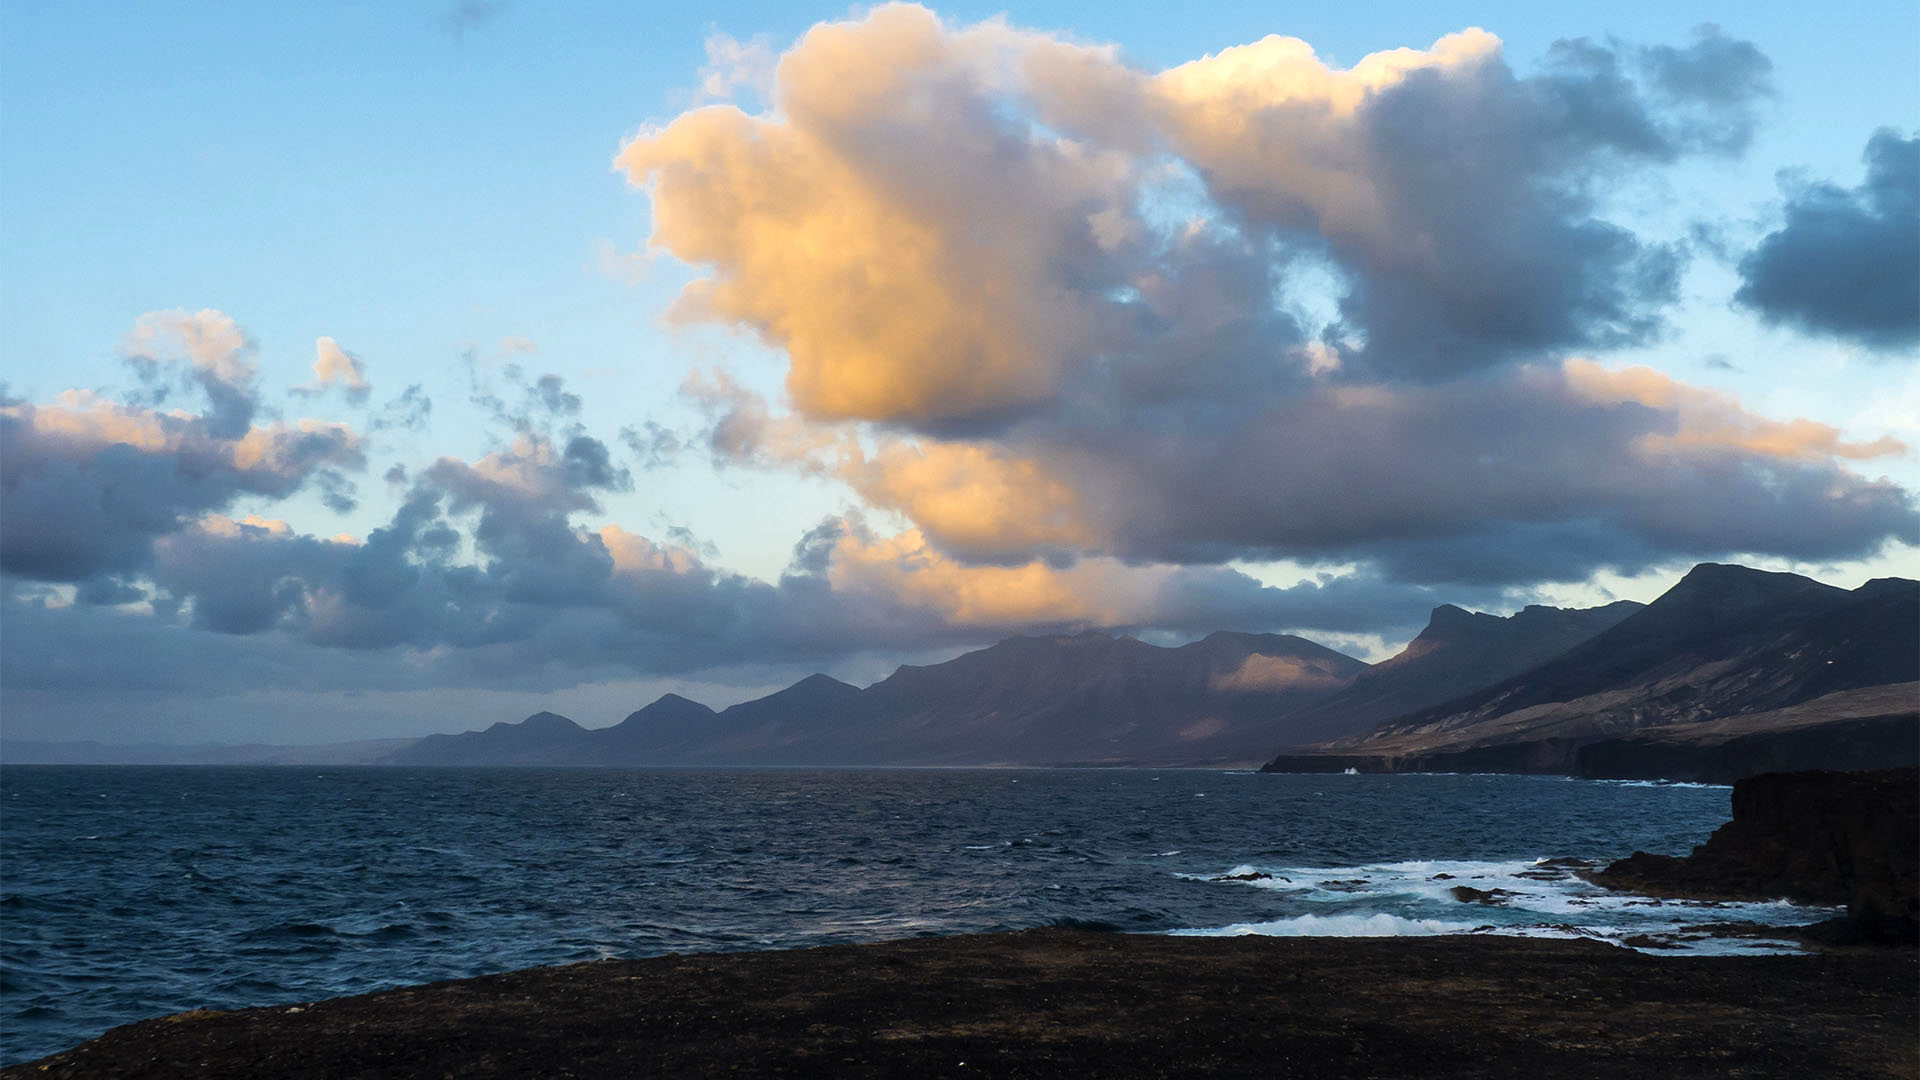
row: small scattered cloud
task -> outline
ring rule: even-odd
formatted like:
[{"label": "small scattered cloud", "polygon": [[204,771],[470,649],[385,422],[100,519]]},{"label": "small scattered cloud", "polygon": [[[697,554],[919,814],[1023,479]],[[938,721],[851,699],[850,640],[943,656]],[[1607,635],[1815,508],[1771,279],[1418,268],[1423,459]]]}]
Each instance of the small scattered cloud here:
[{"label": "small scattered cloud", "polygon": [[368,425],[369,432],[397,430],[418,432],[426,429],[432,410],[432,402],[422,383],[410,384],[400,395],[380,407]]},{"label": "small scattered cloud", "polygon": [[593,271],[607,279],[628,284],[640,284],[648,280],[651,274],[653,256],[645,251],[621,252],[612,241],[603,239],[595,243],[592,264]]},{"label": "small scattered cloud", "polygon": [[124,358],[142,382],[144,393],[135,399],[137,403],[157,405],[167,402],[177,389],[198,389],[208,405],[203,420],[216,438],[235,439],[247,432],[259,407],[258,386],[260,367],[255,344],[230,316],[213,308],[190,313],[184,309],[149,312],[139,317],[127,338]]},{"label": "small scattered cloud", "polygon": [[360,357],[343,349],[332,337],[322,336],[316,340],[316,357],[313,365],[314,379],[312,383],[292,388],[296,396],[312,397],[322,393],[331,388],[340,388],[350,402],[363,404],[371,394],[372,386],[366,377],[364,363]]},{"label": "small scattered cloud", "polygon": [[700,70],[696,102],[732,100],[738,91],[745,90],[763,100],[771,97],[778,58],[768,37],[761,34],[743,42],[723,32],[715,31],[708,36],[704,44],[706,61]]},{"label": "small scattered cloud", "polygon": [[676,462],[685,444],[678,434],[650,419],[637,426],[628,426],[620,429],[619,438],[636,460],[643,471],[651,471],[670,466]]}]

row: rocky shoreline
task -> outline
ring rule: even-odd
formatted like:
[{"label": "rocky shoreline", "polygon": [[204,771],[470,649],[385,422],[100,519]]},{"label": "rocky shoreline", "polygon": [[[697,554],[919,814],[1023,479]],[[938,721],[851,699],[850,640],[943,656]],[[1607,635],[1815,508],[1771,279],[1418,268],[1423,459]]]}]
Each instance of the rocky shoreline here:
[{"label": "rocky shoreline", "polygon": [[1472,936],[1410,939],[1164,937],[1045,929],[780,952],[662,957],[543,968],[328,1001],[220,1013],[196,1012],[124,1026],[61,1054],[0,1071],[2,1077],[148,1077],[837,1076],[1067,1076],[1524,1077],[1592,1075],[1803,1077],[1920,1075],[1920,970],[1910,949],[1795,956],[1659,958],[1596,942]]},{"label": "rocky shoreline", "polygon": [[1842,944],[1878,942],[1910,945],[1920,941],[1920,770],[1909,768],[1847,773],[1815,771],[1767,774],[1739,781],[1732,791],[1732,818],[1686,858],[1638,852],[1586,877],[1595,883],[1613,889],[1650,895],[1717,900],[1792,900],[1808,904],[1847,905],[1847,916],[1815,928],[1814,940]]},{"label": "rocky shoreline", "polygon": [[[1847,919],[1811,931],[1816,942],[1879,945],[1798,955],[1658,957],[1591,940],[1466,935],[1430,938],[1170,937],[1057,928],[776,952],[657,957],[534,969],[324,1001],[223,1012],[197,1011],[123,1026],[60,1054],[0,1070],[0,1077],[580,1077],[765,1075],[850,1077],[916,1075],[1095,1076],[1526,1077],[1573,1075],[1920,1077],[1920,951],[1914,949],[1920,837],[1920,771],[1857,772],[1764,775],[1735,785],[1732,820],[1685,859],[1639,852],[1588,877],[1608,887],[1667,896],[1847,903]],[[1462,886],[1462,902],[1492,898]]]}]

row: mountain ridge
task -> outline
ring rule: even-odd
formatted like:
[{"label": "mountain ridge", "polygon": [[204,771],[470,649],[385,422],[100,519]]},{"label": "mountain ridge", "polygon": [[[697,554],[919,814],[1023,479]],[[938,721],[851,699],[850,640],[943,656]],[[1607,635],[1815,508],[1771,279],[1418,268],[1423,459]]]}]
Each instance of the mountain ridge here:
[{"label": "mountain ridge", "polygon": [[[1399,717],[1366,734],[1290,749],[1265,766],[1272,771],[1524,771],[1600,775],[1622,771],[1682,778],[1737,778],[1746,763],[1800,758],[1800,767],[1846,768],[1908,763],[1920,754],[1920,690],[1900,690],[1920,679],[1920,581],[1882,578],[1847,591],[1802,576],[1702,563],[1653,603],[1543,665],[1450,701]],[[1770,725],[1731,725],[1716,734],[1704,725],[1760,714],[1776,717]],[[1869,698],[1852,693],[1877,688],[1890,692]]]},{"label": "mountain ridge", "polygon": [[[1400,655],[1372,666],[1298,635],[1221,630],[1170,648],[1091,631],[1070,635],[1011,637],[936,665],[902,665],[864,690],[817,672],[778,692],[716,711],[673,693],[664,695],[608,729],[582,729],[551,749],[555,764],[756,765],[1259,764],[1277,748],[1328,731],[1345,735],[1369,728],[1404,704],[1428,705],[1457,689],[1478,687],[1597,632],[1641,605],[1625,601],[1587,610],[1532,606],[1505,618],[1441,605],[1425,630]],[[394,764],[432,764],[438,743],[392,757]],[[1362,702],[1321,710],[1370,679],[1372,692]]]}]

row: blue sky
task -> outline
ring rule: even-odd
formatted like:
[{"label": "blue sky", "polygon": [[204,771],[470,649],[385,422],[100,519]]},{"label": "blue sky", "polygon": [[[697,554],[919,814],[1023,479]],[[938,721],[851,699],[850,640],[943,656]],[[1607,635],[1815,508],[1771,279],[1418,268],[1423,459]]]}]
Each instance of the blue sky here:
[{"label": "blue sky", "polygon": [[[715,183],[754,180],[680,149],[700,106],[737,104],[783,137],[801,124],[763,78],[816,22],[871,26],[868,10],[786,5],[13,5],[0,7],[0,377],[11,400],[50,410],[74,387],[128,407],[209,415],[180,326],[161,318],[144,346],[130,339],[148,313],[217,313],[245,335],[254,425],[324,420],[351,434],[326,463],[169,503],[112,558],[83,566],[40,555],[0,561],[7,596],[4,685],[10,733],[160,741],[310,741],[457,730],[558,702],[587,724],[610,722],[665,688],[721,704],[819,668],[858,682],[1012,632],[1094,626],[1177,640],[1217,626],[1295,631],[1375,659],[1404,643],[1432,602],[1508,611],[1523,603],[1649,599],[1696,558],[1735,558],[1848,583],[1917,569],[1912,494],[1920,485],[1920,388],[1909,331],[1863,332],[1792,307],[1734,303],[1764,247],[1821,183],[1866,207],[1868,140],[1884,128],[1904,147],[1920,127],[1920,12],[1902,2],[1855,7],[1843,23],[1808,5],[1618,5],[1587,11],[1537,5],[1183,5],[943,5],[940,47],[968,57],[979,21],[998,18],[1027,36],[992,46],[1033,63],[1055,45],[1116,45],[1107,65],[1144,77],[1276,34],[1304,38],[1329,70],[1480,26],[1502,42],[1488,92],[1528,106],[1558,40],[1584,38],[1616,63],[1665,144],[1633,149],[1596,123],[1573,154],[1513,188],[1543,195],[1540,237],[1599,221],[1638,240],[1645,265],[1565,263],[1568,282],[1624,290],[1622,317],[1487,346],[1486,366],[1418,373],[1385,346],[1390,325],[1415,336],[1442,301],[1414,296],[1325,327],[1346,288],[1447,290],[1446,276],[1405,280],[1381,242],[1344,236],[1325,204],[1300,223],[1291,192],[1256,191],[1259,166],[1204,138],[1198,111],[1164,121],[1162,150],[1037,122],[1028,132],[1128,158],[1135,212],[1193,207],[1219,251],[1270,244],[1260,270],[1309,303],[1249,337],[1190,339],[1157,372],[1212,363],[1223,386],[1251,347],[1308,364],[1314,339],[1341,354],[1327,394],[1403,393],[1372,421],[1432,425],[1560,380],[1590,408],[1657,411],[1663,471],[1568,483],[1569,496],[1514,494],[1537,474],[1409,518],[1432,484],[1353,507],[1322,502],[1320,478],[1269,508],[1214,512],[1262,495],[1223,478],[1201,511],[1194,479],[1288,468],[1250,458],[1310,437],[1282,420],[1309,384],[1268,385],[1274,412],[1221,421],[1224,398],[1163,409],[1165,444],[1136,458],[1118,452],[1077,343],[1040,357],[1048,387],[934,381],[915,404],[789,392],[816,348],[828,370],[874,342],[812,341],[780,329],[818,303],[759,273],[756,253],[654,235],[663,205],[684,215],[683,237],[717,225],[614,158],[638,136],[666,167],[708,168]],[[442,597],[433,619],[499,624],[485,641],[441,629],[355,636],[326,621],[340,551],[313,549],[258,579],[272,604],[220,601],[186,569],[193,559],[294,558],[292,538],[368,540],[425,486],[439,499],[456,547],[405,552],[409,566],[491,573],[502,591],[483,616]],[[571,585],[530,600],[511,558],[562,558],[534,543],[490,550],[482,515],[512,513],[434,462],[490,458],[574,478],[511,511],[572,530],[589,557],[638,574],[619,537],[648,537],[661,592],[615,611]],[[1766,66],[1749,84],[1704,61],[1690,99],[1663,95],[1650,50],[1746,42]],[[53,646],[136,649],[207,675],[158,679],[135,662],[53,672]],[[1158,249],[1076,267],[1075,274],[1208,277],[1165,234]],[[357,402],[337,386],[303,397],[323,337],[359,359],[372,392]],[[744,282],[740,311],[668,324],[687,284],[715,274]],[[935,188],[945,143],[908,132],[883,156],[846,158],[852,170],[908,160]],[[0,520],[19,545],[73,543],[44,497]],[[1032,186],[980,191],[974,220],[1046,210],[996,202],[1067,180],[1036,163]],[[285,523],[235,528],[249,555],[193,547],[208,517]],[[608,482],[580,481],[560,460],[578,438],[607,453]],[[980,86],[1022,124],[1051,106],[1033,89]],[[1681,129],[1708,114],[1741,130],[1737,153]],[[873,33],[838,63],[911,66]],[[746,62],[723,99],[701,88],[729,47]],[[540,378],[551,374],[578,405],[535,415]],[[1739,488],[1700,480],[1709,465],[1671,455],[1706,445]],[[1867,509],[1831,520],[1792,501],[1798,491]],[[806,537],[817,538],[822,601],[798,577]],[[1016,318],[1023,350],[1073,334]],[[398,425],[403,391],[433,402],[423,423]],[[1158,169],[1170,154],[1198,195],[1191,207]],[[20,469],[59,455],[31,440],[10,448]],[[606,646],[591,662],[561,655],[575,633]],[[1680,253],[1665,290],[1645,282],[1664,250]],[[1245,422],[1244,437],[1210,443],[1190,433]],[[757,416],[751,448],[715,438]],[[133,699],[154,702],[150,722],[125,719]],[[939,397],[965,384],[989,404]],[[1108,105],[1107,125],[1139,120]]]}]

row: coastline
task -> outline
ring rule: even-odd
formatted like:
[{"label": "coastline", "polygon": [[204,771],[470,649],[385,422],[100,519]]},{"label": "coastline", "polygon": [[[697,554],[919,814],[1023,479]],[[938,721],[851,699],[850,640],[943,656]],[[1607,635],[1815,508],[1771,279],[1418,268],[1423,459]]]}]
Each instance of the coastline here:
[{"label": "coastline", "polygon": [[1793,956],[1657,957],[1591,941],[1462,936],[1410,939],[1133,936],[1059,928],[769,952],[664,956],[541,968],[336,999],[218,1013],[195,1012],[129,1024],[54,1056],[0,1070],[0,1077],[680,1075],[1216,1075],[1228,1070],[1301,1077],[1602,1075],[1629,1068],[1660,1076],[1920,1076],[1920,954],[1910,949],[1853,950]]}]

